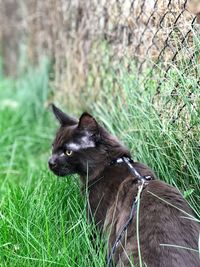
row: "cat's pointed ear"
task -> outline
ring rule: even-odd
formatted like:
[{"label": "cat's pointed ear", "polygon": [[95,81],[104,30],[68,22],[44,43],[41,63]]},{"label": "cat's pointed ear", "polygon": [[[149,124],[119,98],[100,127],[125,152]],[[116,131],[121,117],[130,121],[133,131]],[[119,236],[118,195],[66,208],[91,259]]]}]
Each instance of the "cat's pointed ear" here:
[{"label": "cat's pointed ear", "polygon": [[52,108],[52,110],[56,118],[59,122],[61,125],[62,126],[69,126],[77,124],[78,122],[77,120],[69,116],[53,104],[51,104]]},{"label": "cat's pointed ear", "polygon": [[99,128],[98,129],[98,124],[95,119],[91,115],[86,112],[84,112],[81,116],[79,120],[78,128],[83,129],[89,132],[96,133],[98,132]]}]

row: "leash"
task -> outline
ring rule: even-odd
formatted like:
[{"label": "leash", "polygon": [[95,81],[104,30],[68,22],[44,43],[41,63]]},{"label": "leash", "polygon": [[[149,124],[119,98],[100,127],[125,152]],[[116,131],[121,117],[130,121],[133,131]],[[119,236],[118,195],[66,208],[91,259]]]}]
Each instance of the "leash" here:
[{"label": "leash", "polygon": [[137,209],[137,203],[142,191],[143,190],[145,185],[147,185],[152,178],[151,176],[143,176],[132,166],[133,160],[130,158],[126,157],[122,157],[110,163],[113,164],[111,165],[118,163],[125,163],[130,171],[133,175],[135,177],[136,177],[139,183],[138,188],[137,196],[134,198],[129,217],[128,219],[122,228],[115,241],[109,254],[107,261],[106,267],[109,267],[112,261],[112,258],[120,242],[120,241],[124,235],[125,232],[132,221],[134,217],[135,213]]}]

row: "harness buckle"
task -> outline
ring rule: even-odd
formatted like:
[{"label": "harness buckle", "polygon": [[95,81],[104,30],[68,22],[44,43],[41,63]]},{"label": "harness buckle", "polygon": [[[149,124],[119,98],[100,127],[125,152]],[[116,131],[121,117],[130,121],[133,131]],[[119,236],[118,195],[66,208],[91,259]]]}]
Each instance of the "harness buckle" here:
[{"label": "harness buckle", "polygon": [[144,176],[145,180],[149,180],[147,181],[152,180],[152,178],[149,174],[148,176]]}]

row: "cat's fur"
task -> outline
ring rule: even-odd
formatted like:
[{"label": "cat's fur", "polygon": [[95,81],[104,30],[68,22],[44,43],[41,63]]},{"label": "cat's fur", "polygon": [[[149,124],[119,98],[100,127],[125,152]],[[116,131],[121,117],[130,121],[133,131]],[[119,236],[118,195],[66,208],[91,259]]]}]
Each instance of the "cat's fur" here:
[{"label": "cat's fur", "polygon": [[[73,173],[79,173],[84,188],[86,187],[89,194],[88,210],[89,210],[99,228],[105,232],[110,233],[109,240],[109,249],[112,246],[120,230],[128,219],[132,203],[138,192],[138,187],[137,180],[130,172],[124,163],[109,165],[112,160],[122,156],[130,156],[129,150],[122,145],[118,140],[101,127],[91,115],[84,113],[79,120],[74,119],[70,117],[53,105],[53,111],[61,125],[56,135],[53,146],[52,155],[49,161],[50,168],[56,175],[63,176]],[[139,226],[140,248],[144,266],[153,267],[196,267],[200,266],[200,261],[197,252],[190,249],[198,250],[198,241],[200,229],[199,225],[195,220],[190,217],[192,211],[187,203],[177,189],[161,181],[157,180],[153,172],[143,164],[135,161],[133,165],[141,175],[149,175],[154,178],[145,188],[142,192],[141,197],[139,221]],[[129,226],[127,231],[116,251],[114,257],[115,266],[131,266],[129,258],[133,258],[134,266],[139,266],[138,251],[136,233],[136,214],[132,222]],[[70,155],[65,155],[66,150],[68,154],[73,153]],[[189,249],[181,248],[176,246],[184,247]]]}]

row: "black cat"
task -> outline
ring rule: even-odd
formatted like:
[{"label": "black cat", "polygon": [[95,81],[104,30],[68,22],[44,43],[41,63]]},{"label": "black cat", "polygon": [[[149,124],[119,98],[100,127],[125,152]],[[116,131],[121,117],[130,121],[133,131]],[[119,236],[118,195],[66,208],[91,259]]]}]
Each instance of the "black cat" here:
[{"label": "black cat", "polygon": [[[130,167],[123,161],[124,157],[130,159],[130,151],[125,147],[113,136],[100,126],[92,116],[84,112],[79,120],[70,117],[52,104],[54,114],[60,123],[60,127],[56,135],[53,146],[51,158],[49,160],[49,167],[57,176],[65,176],[74,173],[78,173],[83,184],[87,189],[89,196],[89,201],[88,205],[98,227],[105,233],[109,233],[109,242],[108,246],[110,250],[127,221],[133,206],[133,200],[138,196],[138,189],[141,184],[138,179],[137,174],[143,177],[149,177],[152,179],[143,185],[140,198],[139,223],[139,241],[136,229],[136,215],[135,213],[112,256],[115,266],[131,266],[130,259],[133,259],[134,267],[138,266],[141,258],[144,266],[151,267],[196,267],[200,266],[198,250],[198,241],[200,229],[199,224],[195,220],[191,209],[178,190],[171,186],[161,181],[157,180],[153,172],[147,167],[141,163],[129,161],[129,164],[134,168],[135,174],[130,171]],[[140,249],[138,245],[140,242]]]}]

